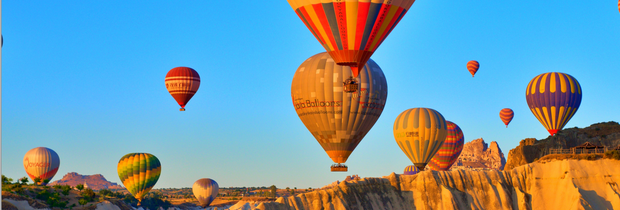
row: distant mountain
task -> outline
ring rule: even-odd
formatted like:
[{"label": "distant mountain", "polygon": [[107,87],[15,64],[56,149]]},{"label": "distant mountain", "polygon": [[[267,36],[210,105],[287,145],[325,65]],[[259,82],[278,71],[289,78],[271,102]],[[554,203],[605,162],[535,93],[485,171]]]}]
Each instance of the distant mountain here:
[{"label": "distant mountain", "polygon": [[478,168],[483,169],[494,169],[503,170],[506,163],[506,159],[497,142],[493,141],[489,145],[481,138],[479,138],[466,143],[465,143],[462,151],[459,157],[456,162],[451,169],[465,169],[463,168],[472,169]]},{"label": "distant mountain", "polygon": [[61,180],[59,180],[49,183],[50,186],[57,185],[69,185],[74,187],[79,184],[82,184],[86,187],[94,190],[109,189],[125,189],[125,188],[115,183],[107,181],[101,174],[89,175],[82,175],[75,172],[70,172],[64,176]]}]

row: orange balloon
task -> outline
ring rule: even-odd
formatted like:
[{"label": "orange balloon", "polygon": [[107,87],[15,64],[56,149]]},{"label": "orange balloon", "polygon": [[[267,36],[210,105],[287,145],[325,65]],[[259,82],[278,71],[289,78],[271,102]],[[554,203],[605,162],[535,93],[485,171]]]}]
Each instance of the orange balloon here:
[{"label": "orange balloon", "polygon": [[472,60],[467,63],[467,68],[470,73],[471,73],[472,77],[474,77],[474,76],[478,70],[479,68],[479,62],[474,60]]}]

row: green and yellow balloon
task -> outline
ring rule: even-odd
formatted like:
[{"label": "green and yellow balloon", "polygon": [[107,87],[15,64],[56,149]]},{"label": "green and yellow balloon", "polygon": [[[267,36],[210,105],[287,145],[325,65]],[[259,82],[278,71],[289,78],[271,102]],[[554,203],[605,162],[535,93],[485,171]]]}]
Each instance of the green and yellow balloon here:
[{"label": "green and yellow balloon", "polygon": [[144,195],[152,189],[160,177],[161,169],[160,161],[153,155],[148,153],[131,153],[122,157],[119,162],[117,168],[118,174],[120,179],[130,193],[139,201],[138,204],[139,205]]}]

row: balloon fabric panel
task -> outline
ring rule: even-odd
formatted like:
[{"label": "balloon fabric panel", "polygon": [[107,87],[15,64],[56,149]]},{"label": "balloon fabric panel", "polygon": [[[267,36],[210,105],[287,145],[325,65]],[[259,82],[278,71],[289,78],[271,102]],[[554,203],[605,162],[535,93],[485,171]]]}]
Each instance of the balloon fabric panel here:
[{"label": "balloon fabric panel", "polygon": [[344,163],[352,152],[372,127],[382,112],[387,96],[387,83],[381,69],[374,61],[370,60],[360,73],[360,77],[356,78],[359,85],[359,91],[352,93],[344,92],[343,83],[351,74],[350,68],[345,66],[337,65],[328,53],[321,53],[311,57],[302,63],[294,75],[291,90],[291,95],[295,109],[301,120],[330,157],[336,163]]},{"label": "balloon fabric panel", "polygon": [[536,117],[550,133],[552,135],[563,128],[576,112],[580,105],[582,97],[581,87],[577,80],[568,74],[556,72],[550,72],[539,75],[530,81],[526,90],[526,97],[529,108]]},{"label": "balloon fabric panel", "polygon": [[437,153],[433,157],[428,164],[429,168],[433,170],[440,171],[445,171],[449,169],[456,161],[460,155],[462,151],[464,143],[464,136],[462,130],[457,125],[450,121],[446,121],[447,127],[448,132],[447,133],[446,139]]}]

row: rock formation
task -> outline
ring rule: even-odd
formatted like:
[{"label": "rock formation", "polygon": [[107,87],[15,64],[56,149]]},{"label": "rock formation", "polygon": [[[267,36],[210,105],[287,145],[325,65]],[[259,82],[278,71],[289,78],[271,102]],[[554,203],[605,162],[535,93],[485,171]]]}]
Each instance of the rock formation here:
[{"label": "rock formation", "polygon": [[82,184],[93,190],[110,189],[125,189],[125,188],[115,183],[110,182],[105,179],[101,174],[89,175],[82,175],[75,172],[70,172],[64,176],[61,180],[54,181],[49,184],[50,186],[57,185],[69,185],[74,187],[79,184]]},{"label": "rock formation", "polygon": [[550,136],[546,139],[538,140],[531,138],[523,139],[517,147],[509,151],[508,158],[506,165],[505,170],[510,170],[518,166],[533,162],[538,159],[547,154],[550,148],[557,149],[569,149],[587,142],[612,148],[620,145],[620,125],[616,122],[608,122],[604,123],[598,123],[582,129],[576,128],[570,128],[559,131],[555,136]]},{"label": "rock formation", "polygon": [[506,160],[497,142],[493,141],[488,146],[482,138],[470,141],[464,144],[461,154],[455,163],[450,170],[458,169],[473,168],[492,169],[496,169],[503,170],[506,163]]},{"label": "rock formation", "polygon": [[493,170],[474,171],[470,170],[438,171],[425,171],[415,175],[400,175],[394,174],[381,178],[363,178],[358,180],[344,181],[332,189],[319,190],[288,197],[280,197],[274,202],[239,202],[230,209],[290,210],[339,209],[476,209],[601,209],[620,209],[620,171],[620,160],[604,159],[595,161],[577,160],[566,160],[543,163],[534,163],[503,171]]}]

